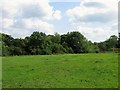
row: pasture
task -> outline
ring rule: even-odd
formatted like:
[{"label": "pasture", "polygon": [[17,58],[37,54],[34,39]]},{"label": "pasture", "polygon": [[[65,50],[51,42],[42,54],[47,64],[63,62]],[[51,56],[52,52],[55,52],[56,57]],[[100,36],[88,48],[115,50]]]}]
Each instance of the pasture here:
[{"label": "pasture", "polygon": [[3,88],[117,88],[118,86],[118,54],[116,53],[100,53],[98,54],[73,54],[53,55],[45,55],[27,56],[23,56],[3,57],[2,59],[2,63],[3,69],[2,73],[3,77]]}]

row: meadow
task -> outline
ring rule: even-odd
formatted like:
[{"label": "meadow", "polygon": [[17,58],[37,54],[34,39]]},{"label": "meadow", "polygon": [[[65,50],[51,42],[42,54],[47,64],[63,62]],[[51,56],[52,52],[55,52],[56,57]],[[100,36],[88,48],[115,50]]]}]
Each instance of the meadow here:
[{"label": "meadow", "polygon": [[118,54],[116,53],[101,53],[97,54],[93,53],[95,54],[73,54],[53,55],[45,55],[25,56],[15,56],[3,57],[2,60],[3,72],[2,70],[3,80],[3,84],[2,82],[3,88],[117,88],[118,86]]}]

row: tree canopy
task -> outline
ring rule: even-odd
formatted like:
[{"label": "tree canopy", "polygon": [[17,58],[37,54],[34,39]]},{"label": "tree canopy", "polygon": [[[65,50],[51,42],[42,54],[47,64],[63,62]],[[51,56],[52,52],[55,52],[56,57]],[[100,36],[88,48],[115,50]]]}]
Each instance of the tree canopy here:
[{"label": "tree canopy", "polygon": [[90,41],[89,41],[79,32],[73,31],[75,32],[69,32],[66,34],[61,35],[57,33],[56,33],[53,35],[46,35],[45,33],[41,32],[34,32],[28,37],[23,38],[25,39],[18,38],[14,38],[10,35],[5,34],[1,33],[0,35],[1,40],[0,43],[2,43],[2,54],[0,54],[4,56],[15,55],[45,55],[56,54],[73,53],[97,53],[102,52],[111,51],[111,48],[119,48],[120,46],[120,38],[116,37],[118,36],[113,35],[108,39],[103,42],[95,43],[97,42],[93,43]]}]

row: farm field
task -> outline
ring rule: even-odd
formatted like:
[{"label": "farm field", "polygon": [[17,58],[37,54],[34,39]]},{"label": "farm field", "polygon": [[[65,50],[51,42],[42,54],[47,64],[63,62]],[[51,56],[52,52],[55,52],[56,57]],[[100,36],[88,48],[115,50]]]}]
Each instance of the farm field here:
[{"label": "farm field", "polygon": [[2,73],[3,77],[3,88],[117,88],[118,86],[118,54],[116,53],[100,53],[98,54],[73,54],[53,55],[48,55],[28,56],[23,56],[3,57],[2,59],[2,63],[3,69]]}]

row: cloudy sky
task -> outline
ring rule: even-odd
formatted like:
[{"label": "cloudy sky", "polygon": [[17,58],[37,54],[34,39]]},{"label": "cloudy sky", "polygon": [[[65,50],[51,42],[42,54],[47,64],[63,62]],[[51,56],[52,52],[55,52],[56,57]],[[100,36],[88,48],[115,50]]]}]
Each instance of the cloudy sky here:
[{"label": "cloudy sky", "polygon": [[0,23],[2,26],[2,32],[7,34],[11,35],[16,38],[23,38],[30,35],[33,31],[45,32],[47,34],[53,34],[56,32],[62,34],[73,31],[78,31],[84,35],[87,39],[92,41],[95,42],[103,41],[110,37],[112,35],[117,35],[118,33],[118,2],[119,0],[73,0],[47,0],[3,0],[2,3],[3,3],[1,7],[2,7],[2,22],[0,22]]}]

